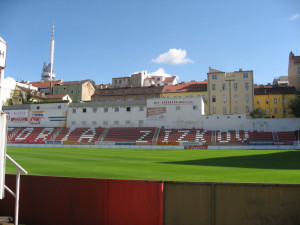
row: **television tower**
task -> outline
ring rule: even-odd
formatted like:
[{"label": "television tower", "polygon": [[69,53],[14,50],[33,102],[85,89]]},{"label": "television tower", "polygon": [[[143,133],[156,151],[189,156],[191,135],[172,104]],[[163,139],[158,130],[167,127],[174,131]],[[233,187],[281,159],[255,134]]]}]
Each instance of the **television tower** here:
[{"label": "television tower", "polygon": [[44,63],[42,71],[43,71],[41,75],[42,81],[51,81],[55,80],[55,74],[53,72],[54,53],[54,52],[54,22],[52,25],[52,36],[50,46],[50,52],[49,63],[47,67],[46,62],[44,62]]}]

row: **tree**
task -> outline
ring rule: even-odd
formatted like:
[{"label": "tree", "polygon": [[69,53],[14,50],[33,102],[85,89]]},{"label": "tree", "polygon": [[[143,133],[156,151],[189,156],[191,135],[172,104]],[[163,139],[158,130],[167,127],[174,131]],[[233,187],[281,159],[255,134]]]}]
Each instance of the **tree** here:
[{"label": "tree", "polygon": [[299,118],[300,116],[300,90],[297,90],[296,93],[296,97],[290,101],[289,106],[289,107],[291,110],[291,112],[294,116]]},{"label": "tree", "polygon": [[95,81],[90,79],[90,81],[96,91],[97,87]]},{"label": "tree", "polygon": [[262,108],[258,108],[254,110],[250,113],[250,114],[252,118],[264,118],[268,115],[267,114],[266,110],[260,109]]}]

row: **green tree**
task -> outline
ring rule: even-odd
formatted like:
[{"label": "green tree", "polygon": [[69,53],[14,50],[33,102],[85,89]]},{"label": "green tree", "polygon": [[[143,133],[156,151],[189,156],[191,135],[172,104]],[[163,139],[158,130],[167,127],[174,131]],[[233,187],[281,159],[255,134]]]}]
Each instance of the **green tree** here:
[{"label": "green tree", "polygon": [[9,98],[8,100],[7,98],[6,105],[10,106],[14,104],[13,103],[12,98]]},{"label": "green tree", "polygon": [[250,113],[250,114],[252,118],[264,118],[268,115],[267,114],[266,110],[260,109],[262,108],[258,108],[254,110]]},{"label": "green tree", "polygon": [[289,106],[289,107],[291,110],[291,112],[294,116],[299,118],[300,116],[300,90],[297,90],[296,95],[296,97],[290,101]]}]

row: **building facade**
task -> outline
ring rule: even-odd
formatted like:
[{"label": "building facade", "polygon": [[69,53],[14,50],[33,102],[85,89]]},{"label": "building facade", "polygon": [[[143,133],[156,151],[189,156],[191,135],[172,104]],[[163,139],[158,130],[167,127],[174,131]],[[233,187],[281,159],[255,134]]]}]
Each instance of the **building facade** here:
[{"label": "building facade", "polygon": [[207,85],[207,81],[201,81],[203,82],[197,81],[193,81],[195,82],[184,82],[174,85],[170,85],[164,86],[164,87],[161,94],[161,98],[165,99],[169,99],[196,98],[201,98],[204,103],[204,114],[208,113],[207,112]]},{"label": "building facade", "polygon": [[289,58],[288,75],[289,85],[298,89],[300,88],[300,56],[295,56],[292,51],[291,53],[290,51]]},{"label": "building facade", "polygon": [[117,102],[126,101],[131,101],[144,100],[154,98],[160,98],[160,95],[162,91],[163,87],[159,86],[159,87],[150,86],[152,87],[142,87],[122,88],[101,89],[97,89],[93,96],[92,97],[92,101],[105,102],[110,102],[119,101]]},{"label": "building facade", "polygon": [[241,69],[238,71],[228,73],[216,70],[209,68],[209,73],[207,73],[208,89],[208,114],[212,115],[215,114],[249,114],[254,108],[253,71],[244,71]]},{"label": "building facade", "polygon": [[266,111],[267,115],[265,116],[268,118],[290,118],[294,117],[289,108],[289,106],[290,100],[296,97],[295,91],[296,93],[296,91],[295,87],[287,87],[271,86],[267,86],[262,85],[258,86],[254,86],[254,107],[255,109],[260,108]]},{"label": "building facade", "polygon": [[90,101],[91,101],[91,96],[94,94],[95,90],[90,80],[84,80],[82,81],[76,81],[62,82],[53,86],[53,94],[55,95],[68,94],[71,98],[73,102]]}]

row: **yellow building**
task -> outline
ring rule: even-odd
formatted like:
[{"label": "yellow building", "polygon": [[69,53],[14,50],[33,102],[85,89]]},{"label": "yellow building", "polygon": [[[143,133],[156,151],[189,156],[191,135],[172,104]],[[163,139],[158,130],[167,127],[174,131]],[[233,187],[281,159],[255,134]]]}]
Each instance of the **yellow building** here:
[{"label": "yellow building", "polygon": [[253,71],[244,71],[241,69],[238,71],[228,73],[209,68],[209,73],[207,73],[208,87],[208,114],[249,114],[253,110],[254,106],[253,98],[254,94],[253,89]]},{"label": "yellow building", "polygon": [[185,82],[174,85],[165,85],[161,93],[161,98],[169,98],[174,99],[187,98],[191,98],[202,97],[205,106],[204,111],[205,115],[207,112],[207,81],[199,82],[201,81],[196,81],[192,82]]},{"label": "yellow building", "polygon": [[290,100],[296,97],[295,91],[296,93],[296,91],[295,87],[289,87],[269,86],[265,86],[261,85],[259,86],[255,86],[254,89],[254,107],[255,109],[260,108],[264,110],[266,110],[268,119],[269,118],[290,118],[295,116],[290,112],[289,108],[289,104]]}]

